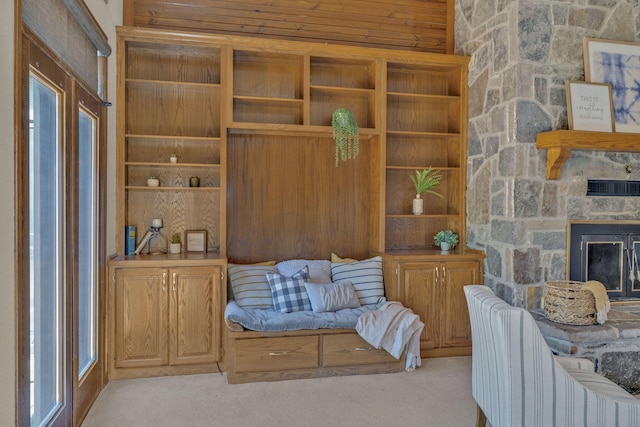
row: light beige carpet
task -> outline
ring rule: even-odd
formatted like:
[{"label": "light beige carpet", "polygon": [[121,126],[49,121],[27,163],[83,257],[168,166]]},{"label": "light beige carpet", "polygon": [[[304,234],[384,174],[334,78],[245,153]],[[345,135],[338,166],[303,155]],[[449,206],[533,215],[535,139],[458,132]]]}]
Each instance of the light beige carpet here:
[{"label": "light beige carpet", "polygon": [[391,374],[368,375],[232,385],[227,384],[225,375],[213,374],[110,381],[100,395],[83,423],[82,427],[136,426],[339,426],[426,426],[441,427],[474,426],[476,407],[471,394],[471,357],[456,357],[452,358],[424,359],[422,367],[414,371]]}]

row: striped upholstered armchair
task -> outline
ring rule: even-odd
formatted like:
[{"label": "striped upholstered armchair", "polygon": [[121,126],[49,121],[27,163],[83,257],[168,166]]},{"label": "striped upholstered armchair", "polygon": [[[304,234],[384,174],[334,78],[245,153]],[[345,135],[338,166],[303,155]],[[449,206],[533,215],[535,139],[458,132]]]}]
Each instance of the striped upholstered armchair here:
[{"label": "striped upholstered armchair", "polygon": [[640,426],[640,401],[612,382],[594,372],[594,364],[587,360],[555,357],[546,343],[530,313],[524,309],[514,307],[497,297],[487,286],[471,285],[464,288],[470,315],[472,335],[472,392],[478,406],[477,426],[484,426],[488,420],[492,427],[551,426],[620,426]]}]

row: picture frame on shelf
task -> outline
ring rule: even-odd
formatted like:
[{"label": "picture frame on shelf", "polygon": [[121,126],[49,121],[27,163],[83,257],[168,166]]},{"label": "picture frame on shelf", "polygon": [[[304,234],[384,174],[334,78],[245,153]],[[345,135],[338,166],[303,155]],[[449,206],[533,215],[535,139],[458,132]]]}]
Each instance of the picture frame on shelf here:
[{"label": "picture frame on shelf", "polygon": [[611,89],[611,85],[604,83],[592,83],[580,81],[566,81],[566,92],[568,119],[569,129],[575,130],[609,132],[615,132],[615,127]]},{"label": "picture frame on shelf", "polygon": [[207,230],[185,230],[185,252],[207,252]]},{"label": "picture frame on shelf", "polygon": [[598,39],[592,38],[584,38],[583,45],[585,76],[587,82],[611,84],[612,90],[612,96],[613,112],[616,132],[640,133],[640,88],[638,82],[640,82],[640,43]]}]

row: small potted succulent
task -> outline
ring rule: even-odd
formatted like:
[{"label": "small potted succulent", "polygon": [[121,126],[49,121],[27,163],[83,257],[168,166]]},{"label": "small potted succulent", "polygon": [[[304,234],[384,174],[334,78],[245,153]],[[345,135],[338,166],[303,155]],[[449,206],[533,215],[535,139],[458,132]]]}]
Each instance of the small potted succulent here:
[{"label": "small potted succulent", "polygon": [[415,186],[416,196],[413,201],[412,212],[415,215],[421,215],[424,210],[424,202],[421,198],[421,193],[426,192],[440,197],[444,197],[433,189],[433,188],[439,184],[442,178],[442,177],[439,171],[434,169],[430,166],[429,168],[421,171],[417,170],[412,174],[409,175],[411,180]]},{"label": "small potted succulent", "polygon": [[453,249],[458,243],[458,234],[454,233],[450,230],[442,230],[435,234],[434,239],[435,245],[439,246],[444,253],[448,252],[449,249]]},{"label": "small potted succulent", "polygon": [[174,233],[171,238],[170,246],[169,249],[169,253],[172,254],[179,254],[181,251],[181,237],[179,233]]},{"label": "small potted succulent", "polygon": [[170,162],[173,163],[177,163],[177,154],[175,153],[171,153],[170,156]]},{"label": "small potted succulent", "polygon": [[147,180],[147,186],[152,187],[158,187],[160,184],[159,177],[156,175],[150,175]]}]

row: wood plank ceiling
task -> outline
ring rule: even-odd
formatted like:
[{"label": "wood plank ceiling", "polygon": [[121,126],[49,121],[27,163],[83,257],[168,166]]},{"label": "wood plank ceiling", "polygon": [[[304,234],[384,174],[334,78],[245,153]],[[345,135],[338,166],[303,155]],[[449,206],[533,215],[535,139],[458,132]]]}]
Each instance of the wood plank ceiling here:
[{"label": "wood plank ceiling", "polygon": [[454,0],[317,0],[313,1],[295,0],[243,0],[233,1],[211,0],[124,0],[123,9],[124,25],[185,31],[248,36],[260,36],[272,38],[342,44],[439,53],[453,53],[454,14]]}]

